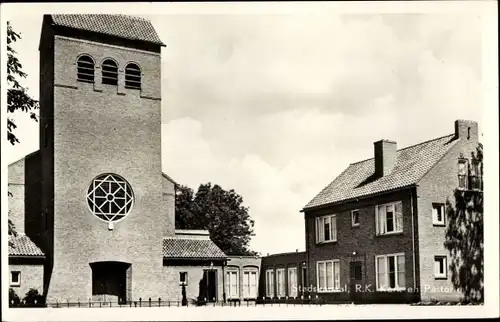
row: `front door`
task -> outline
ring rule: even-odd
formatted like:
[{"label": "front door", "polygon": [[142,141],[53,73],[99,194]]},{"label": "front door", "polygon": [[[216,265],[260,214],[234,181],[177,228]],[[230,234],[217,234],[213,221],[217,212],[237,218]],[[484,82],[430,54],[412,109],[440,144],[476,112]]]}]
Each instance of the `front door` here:
[{"label": "front door", "polygon": [[302,265],[301,268],[301,290],[300,295],[306,295],[307,285],[307,267],[304,265]]},{"label": "front door", "polygon": [[205,270],[204,273],[204,279],[206,283],[206,296],[207,302],[216,302],[217,300],[217,271],[215,270]]},{"label": "front door", "polygon": [[350,295],[351,301],[355,302],[360,302],[363,298],[364,285],[363,284],[363,271],[362,273],[363,267],[361,261],[354,261],[350,263]]},{"label": "front door", "polygon": [[94,301],[121,303],[126,301],[127,297],[127,270],[130,266],[130,264],[117,262],[99,262],[91,264],[92,274],[92,296]]}]

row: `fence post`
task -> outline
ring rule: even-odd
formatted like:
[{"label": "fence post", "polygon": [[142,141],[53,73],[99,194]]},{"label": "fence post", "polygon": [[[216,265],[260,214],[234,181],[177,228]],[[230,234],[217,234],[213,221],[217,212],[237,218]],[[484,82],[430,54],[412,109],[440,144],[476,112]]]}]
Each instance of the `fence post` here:
[{"label": "fence post", "polygon": [[89,297],[89,309],[91,306],[91,299]]},{"label": "fence post", "polygon": [[161,307],[161,298],[158,298],[159,307]]},{"label": "fence post", "polygon": [[69,309],[70,304],[69,306],[69,299],[67,299],[67,306]]},{"label": "fence post", "polygon": [[110,303],[110,308],[112,306],[112,302],[110,300],[109,305]]},{"label": "fence post", "polygon": [[77,301],[78,301],[78,307],[80,307],[80,304],[79,297]]},{"label": "fence post", "polygon": [[139,300],[139,304],[141,308],[142,306],[142,299],[140,296]]},{"label": "fence post", "polygon": [[149,298],[149,307],[151,307],[151,298]]},{"label": "fence post", "polygon": [[102,303],[100,298],[99,300],[99,304],[101,308],[102,307]]},{"label": "fence post", "polygon": [[56,308],[58,308],[58,299],[56,299]]}]

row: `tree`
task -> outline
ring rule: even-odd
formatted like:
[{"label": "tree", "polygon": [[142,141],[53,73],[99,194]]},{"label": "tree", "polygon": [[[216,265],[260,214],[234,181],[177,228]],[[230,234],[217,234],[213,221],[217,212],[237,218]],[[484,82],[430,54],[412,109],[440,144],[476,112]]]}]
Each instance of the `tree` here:
[{"label": "tree", "polygon": [[[450,253],[451,260],[450,267],[452,275],[452,281],[456,289],[462,292],[466,301],[484,301],[484,269],[483,245],[484,241],[483,232],[483,194],[482,189],[478,190],[469,189],[465,190],[457,189],[454,192],[455,205],[453,206],[448,199],[446,204],[448,220],[446,232],[446,237],[444,245]],[[480,144],[477,149],[476,156],[472,155],[471,162],[479,164],[479,177],[482,178],[482,173],[483,148]]]},{"label": "tree", "polygon": [[[17,77],[26,78],[27,74],[22,71],[22,66],[17,57],[16,56],[17,53],[12,46],[14,42],[21,38],[19,34],[15,32],[9,22],[7,22],[7,52],[8,56],[7,67],[7,83],[8,87],[7,94],[7,112],[12,113],[19,111],[30,113],[31,119],[38,121],[38,116],[33,110],[40,108],[39,107],[38,101],[30,97],[28,93],[28,89],[19,84]],[[12,145],[19,143],[19,140],[14,133],[14,131],[17,127],[13,119],[8,117],[7,122],[8,133],[7,138]]]},{"label": "tree", "polygon": [[205,229],[209,231],[211,238],[218,247],[227,254],[232,255],[254,255],[256,254],[247,247],[254,233],[253,229],[254,225],[254,221],[250,218],[247,207],[243,206],[243,198],[233,190],[226,191],[218,185],[213,185],[208,183],[200,185],[196,194],[189,188],[185,186],[179,186],[176,198],[176,228],[183,229]]}]

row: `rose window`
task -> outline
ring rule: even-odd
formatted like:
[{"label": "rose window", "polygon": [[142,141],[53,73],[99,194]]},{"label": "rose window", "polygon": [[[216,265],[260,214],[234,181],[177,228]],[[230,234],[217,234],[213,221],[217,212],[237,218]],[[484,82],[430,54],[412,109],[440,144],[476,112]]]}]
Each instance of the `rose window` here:
[{"label": "rose window", "polygon": [[95,178],[88,189],[87,198],[88,205],[93,214],[102,220],[110,223],[124,218],[131,210],[133,203],[133,192],[128,182],[119,176],[114,174],[104,174]]}]

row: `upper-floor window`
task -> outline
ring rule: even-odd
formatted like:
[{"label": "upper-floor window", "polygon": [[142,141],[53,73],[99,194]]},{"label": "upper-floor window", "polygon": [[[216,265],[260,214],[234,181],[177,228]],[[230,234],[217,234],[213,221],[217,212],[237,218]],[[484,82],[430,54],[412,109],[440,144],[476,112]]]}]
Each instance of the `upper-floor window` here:
[{"label": "upper-floor window", "polygon": [[337,233],[336,216],[334,215],[325,216],[316,218],[316,243],[332,242],[337,240]]},{"label": "upper-floor window", "polygon": [[137,64],[133,63],[129,63],[125,68],[125,86],[126,88],[135,89],[141,89],[141,70],[139,66]]},{"label": "upper-floor window", "polygon": [[433,206],[432,212],[433,224],[436,225],[441,225],[439,226],[445,225],[445,212],[444,214],[445,209],[444,204],[440,203],[434,203]]},{"label": "upper-floor window", "polygon": [[351,221],[352,227],[356,227],[360,225],[360,217],[359,210],[355,210],[351,211]]},{"label": "upper-floor window", "polygon": [[479,161],[475,160],[472,160],[470,170],[470,189],[475,190],[482,190],[482,180],[481,165],[482,165]]},{"label": "upper-floor window", "polygon": [[118,67],[115,61],[114,61],[110,59],[106,59],[102,64],[102,84],[115,85],[119,84],[118,83]]},{"label": "upper-floor window", "polygon": [[394,203],[386,204],[376,206],[376,231],[377,235],[381,235],[394,233],[398,233],[403,231],[403,221],[402,206],[402,202],[398,202]]},{"label": "upper-floor window", "polygon": [[77,63],[77,80],[80,81],[85,82],[89,82],[93,83],[94,79],[95,65],[93,60],[90,56],[86,55],[83,55],[78,58]]},{"label": "upper-floor window", "polygon": [[458,185],[460,189],[465,189],[467,188],[467,184],[468,168],[467,170],[468,163],[466,159],[460,159],[458,163]]},{"label": "upper-floor window", "polygon": [[447,277],[447,257],[445,256],[435,256],[434,261],[434,270],[435,278],[440,279],[446,279]]}]

